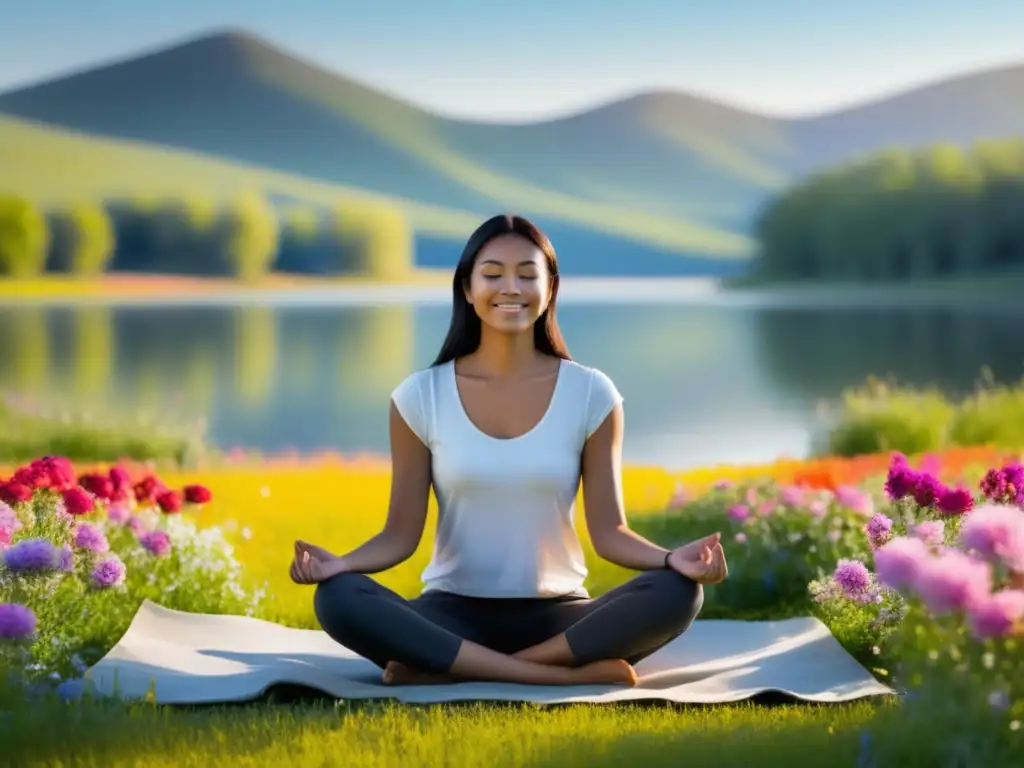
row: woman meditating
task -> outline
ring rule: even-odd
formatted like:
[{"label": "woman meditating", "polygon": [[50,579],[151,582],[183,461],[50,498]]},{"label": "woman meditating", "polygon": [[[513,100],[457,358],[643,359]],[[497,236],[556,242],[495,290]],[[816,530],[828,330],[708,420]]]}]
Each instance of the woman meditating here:
[{"label": "woman meditating", "polygon": [[[722,582],[728,571],[718,533],[668,552],[631,531],[625,520],[621,483],[623,399],[607,375],[571,360],[555,318],[559,278],[555,252],[547,237],[523,217],[497,216],[484,223],[469,239],[453,277],[453,319],[434,365],[407,377],[393,392],[390,407],[390,437],[393,478],[387,520],[380,534],[343,556],[301,541],[295,543],[291,579],[300,584],[317,584],[313,606],[320,625],[334,640],[380,666],[386,684],[481,680],[542,684],[636,684],[634,665],[688,629],[704,603],[702,585]],[[424,573],[421,596],[407,600],[365,575],[391,569],[414,554],[423,534],[431,485],[439,506],[434,556]],[[593,600],[583,586],[588,571],[574,525],[574,502],[582,479],[586,524],[597,556],[642,574]]]}]

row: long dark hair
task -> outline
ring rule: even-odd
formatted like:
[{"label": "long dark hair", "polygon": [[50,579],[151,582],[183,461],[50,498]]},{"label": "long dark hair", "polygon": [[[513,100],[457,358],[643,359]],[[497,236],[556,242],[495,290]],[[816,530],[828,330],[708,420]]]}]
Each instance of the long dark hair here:
[{"label": "long dark hair", "polygon": [[447,335],[432,366],[438,366],[476,351],[481,341],[481,321],[465,294],[478,254],[488,242],[500,236],[513,234],[528,240],[544,254],[551,282],[551,292],[549,304],[534,325],[534,347],[542,353],[567,360],[571,358],[556,319],[556,312],[559,277],[556,254],[553,246],[545,234],[526,218],[512,215],[497,215],[482,223],[469,238],[463,250],[453,277],[453,303],[451,321]]}]

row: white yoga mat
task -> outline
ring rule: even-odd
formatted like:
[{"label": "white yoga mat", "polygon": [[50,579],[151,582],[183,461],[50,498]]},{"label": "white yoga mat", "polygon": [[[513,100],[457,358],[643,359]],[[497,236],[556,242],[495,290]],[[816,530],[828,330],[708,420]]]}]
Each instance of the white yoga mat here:
[{"label": "white yoga mat", "polygon": [[121,641],[85,675],[98,694],[138,699],[152,693],[159,704],[191,704],[236,702],[256,699],[277,684],[303,685],[341,699],[391,699],[407,703],[470,701],[519,701],[552,704],[659,700],[683,703],[723,703],[744,700],[761,693],[775,692],[808,702],[834,703],[893,693],[852,658],[819,620],[810,617],[768,622],[697,620],[688,632],[636,666],[640,679],[638,687],[602,686],[536,686],[506,683],[476,682],[423,686],[384,686],[378,667],[336,643],[321,631],[295,629],[248,617],[179,613],[146,600]]}]

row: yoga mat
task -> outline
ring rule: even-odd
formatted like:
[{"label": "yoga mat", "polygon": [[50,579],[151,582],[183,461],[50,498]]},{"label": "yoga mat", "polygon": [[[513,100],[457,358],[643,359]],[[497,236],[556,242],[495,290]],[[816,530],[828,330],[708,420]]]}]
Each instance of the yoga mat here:
[{"label": "yoga mat", "polygon": [[295,629],[248,617],[178,612],[146,600],[118,644],[85,674],[89,685],[101,695],[140,698],[152,694],[157,704],[188,704],[240,702],[259,698],[271,687],[282,684],[308,686],[340,699],[391,699],[406,703],[469,701],[520,701],[546,704],[599,703],[651,700],[701,704],[735,702],[771,691],[807,702],[835,703],[892,693],[846,652],[823,623],[812,617],[760,622],[698,619],[689,631],[635,667],[641,680],[636,688],[603,685],[539,686],[490,682],[467,682],[439,685],[386,686],[380,681],[381,669],[335,642],[321,631]]}]

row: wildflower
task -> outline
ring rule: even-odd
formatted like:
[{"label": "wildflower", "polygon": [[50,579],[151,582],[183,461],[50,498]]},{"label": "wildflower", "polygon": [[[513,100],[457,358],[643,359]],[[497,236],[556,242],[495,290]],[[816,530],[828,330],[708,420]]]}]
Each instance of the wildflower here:
[{"label": "wildflower", "polygon": [[714,483],[712,487],[715,490],[721,491],[728,490],[734,487],[734,483],[727,479],[722,479]]},{"label": "wildflower", "polygon": [[70,572],[74,570],[75,562],[74,553],[70,546],[65,544],[61,549],[60,556],[59,569],[64,572]]},{"label": "wildflower", "polygon": [[874,552],[874,562],[877,578],[883,584],[897,590],[910,586],[914,583],[918,571],[929,555],[926,545],[920,539],[897,536]]},{"label": "wildflower", "polygon": [[914,489],[917,483],[919,475],[906,463],[906,457],[896,452],[892,459],[885,484],[885,492],[890,499],[896,501],[908,496]]},{"label": "wildflower", "polygon": [[22,528],[21,522],[12,508],[0,500],[0,547],[4,547],[12,543],[13,538],[13,534]]},{"label": "wildflower", "polygon": [[60,553],[57,547],[45,539],[41,538],[32,538],[19,541],[3,552],[4,565],[11,571],[34,572],[56,571],[60,565]]},{"label": "wildflower", "polygon": [[154,504],[157,496],[165,490],[163,484],[154,476],[148,475],[133,486],[133,490],[136,500],[139,504]]},{"label": "wildflower", "polygon": [[75,485],[75,474],[71,462],[61,457],[46,456],[34,461],[27,466],[17,469],[11,481],[36,489],[49,488],[58,491],[62,491]]},{"label": "wildflower", "polygon": [[936,503],[941,496],[946,493],[947,489],[934,475],[927,473],[918,473],[913,488],[911,492],[916,504],[924,508],[929,507]]},{"label": "wildflower", "polygon": [[1002,590],[986,596],[969,609],[969,617],[972,633],[979,639],[1007,636],[1024,617],[1024,590]]},{"label": "wildflower", "polygon": [[11,480],[7,482],[0,484],[0,500],[10,505],[26,502],[32,498],[34,488]]},{"label": "wildflower", "polygon": [[167,533],[160,530],[156,530],[143,533],[139,538],[141,545],[148,551],[155,556],[159,557],[168,555],[171,550],[171,542]]},{"label": "wildflower", "polygon": [[113,484],[109,476],[101,473],[88,473],[78,477],[78,485],[102,501],[107,501],[111,500],[114,490]]},{"label": "wildflower", "polygon": [[179,492],[171,490],[165,490],[157,496],[156,501],[162,512],[166,514],[171,514],[180,511],[182,504],[182,496]]},{"label": "wildflower", "polygon": [[937,505],[940,511],[947,515],[957,515],[969,512],[974,507],[974,500],[972,495],[969,490],[962,488],[948,489],[938,497]]},{"label": "wildflower", "polygon": [[109,544],[105,536],[99,529],[92,525],[86,524],[79,524],[75,530],[75,545],[80,549],[90,551],[97,553],[104,553],[110,550]]},{"label": "wildflower", "polygon": [[109,470],[108,475],[111,482],[111,501],[126,502],[131,498],[132,494],[131,478],[126,470],[116,465]]},{"label": "wildflower", "polygon": [[840,559],[833,575],[835,582],[842,588],[846,595],[852,597],[864,592],[871,586],[871,575],[864,563],[852,560]]},{"label": "wildflower", "polygon": [[891,538],[891,533],[893,524],[892,520],[883,514],[877,512],[869,521],[865,526],[865,530],[873,547],[878,547],[888,542]]},{"label": "wildflower", "polygon": [[727,514],[732,520],[741,521],[747,519],[750,515],[750,508],[743,504],[735,504],[728,509]]},{"label": "wildflower", "polygon": [[67,513],[74,516],[79,516],[87,514],[95,510],[96,503],[94,497],[83,488],[79,487],[67,488],[62,493],[62,497]]},{"label": "wildflower", "polygon": [[913,526],[912,531],[912,535],[926,544],[930,546],[941,546],[944,542],[944,531],[945,523],[942,521],[924,521]]},{"label": "wildflower", "polygon": [[748,539],[747,534],[741,531],[735,535],[734,540],[736,543],[743,544],[747,543]]},{"label": "wildflower", "polygon": [[1005,474],[1002,469],[998,469],[992,468],[987,471],[980,484],[980,489],[987,500],[997,503],[1007,503],[1013,501],[1015,496],[1015,488],[1012,492],[1009,487],[1009,483]]},{"label": "wildflower", "polygon": [[90,575],[90,585],[97,589],[104,589],[119,585],[124,582],[126,574],[126,570],[123,562],[114,556],[110,556],[100,561],[93,569]]},{"label": "wildflower", "polygon": [[[186,502],[194,504],[201,504],[210,501],[210,492],[202,486],[196,485],[185,486],[183,490]],[[677,483],[668,504],[669,509],[682,509],[688,502],[688,495],[685,486],[681,483]],[[206,500],[199,500],[202,496],[202,491],[206,491]]]},{"label": "wildflower", "polygon": [[781,491],[780,498],[783,504],[790,507],[798,507],[803,504],[805,496],[803,491],[800,487],[794,486],[788,486]]},{"label": "wildflower", "polygon": [[968,548],[976,551],[980,556],[989,559],[1000,558],[1013,570],[1024,573],[1024,511],[1012,506],[989,504],[976,509],[965,519],[961,531],[962,543]]},{"label": "wildflower", "polygon": [[842,486],[836,489],[835,496],[835,500],[840,506],[863,515],[868,516],[873,513],[874,506],[870,495],[862,492],[858,489],[850,486]]},{"label": "wildflower", "polygon": [[142,519],[136,515],[130,515],[125,521],[124,525],[139,537],[145,531],[145,525]]},{"label": "wildflower", "polygon": [[776,502],[769,500],[763,502],[758,506],[757,513],[761,516],[769,516],[773,514],[777,507]]},{"label": "wildflower", "polygon": [[814,518],[824,518],[828,511],[826,503],[820,499],[816,499],[806,506],[808,511]]},{"label": "wildflower", "polygon": [[990,593],[992,588],[992,573],[990,565],[951,547],[936,557],[927,558],[919,569],[914,586],[924,603],[933,614],[940,614],[974,607]]},{"label": "wildflower", "polygon": [[114,523],[125,523],[131,515],[131,511],[129,506],[126,502],[120,501],[113,501],[107,508],[107,519]]},{"label": "wildflower", "polygon": [[32,636],[36,630],[37,620],[33,611],[26,606],[16,603],[0,604],[0,638],[13,640],[24,639]]}]

